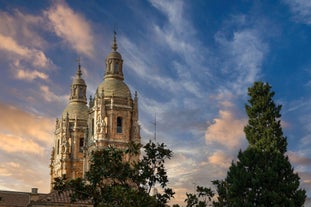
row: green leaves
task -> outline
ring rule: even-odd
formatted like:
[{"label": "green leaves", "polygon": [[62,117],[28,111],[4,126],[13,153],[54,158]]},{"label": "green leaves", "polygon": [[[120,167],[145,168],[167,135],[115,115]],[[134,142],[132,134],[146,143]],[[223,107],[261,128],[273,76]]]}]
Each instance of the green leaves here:
[{"label": "green leaves", "polygon": [[209,188],[204,187],[200,186],[197,186],[195,194],[190,193],[186,193],[187,198],[185,199],[186,205],[187,203],[186,207],[207,207],[211,202],[214,195],[213,191]]},{"label": "green leaves", "polygon": [[[110,146],[93,152],[90,162],[90,169],[86,174],[84,179],[79,178],[74,180],[68,180],[64,177],[55,179],[54,189],[61,191],[70,190],[72,201],[91,199],[95,206],[133,207],[148,206],[153,207],[163,206],[173,197],[174,193],[172,189],[167,187],[168,179],[164,164],[166,159],[172,158],[172,151],[166,148],[164,144],[157,144],[150,142],[143,146],[144,151],[144,155],[141,160],[126,162],[124,159],[125,157],[138,156],[141,145],[134,143],[130,143],[126,149],[121,149]],[[149,191],[157,185],[163,188],[163,192],[151,196]]]}]

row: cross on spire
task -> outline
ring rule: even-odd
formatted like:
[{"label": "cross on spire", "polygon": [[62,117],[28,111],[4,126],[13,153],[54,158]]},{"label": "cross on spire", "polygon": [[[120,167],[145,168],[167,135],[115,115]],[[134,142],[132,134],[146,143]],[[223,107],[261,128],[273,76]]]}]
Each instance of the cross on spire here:
[{"label": "cross on spire", "polygon": [[78,63],[78,70],[76,74],[80,79],[82,74],[81,69],[81,59],[79,56],[76,60]]},{"label": "cross on spire", "polygon": [[117,34],[115,30],[114,31],[114,38],[112,46],[112,48],[115,52],[116,51],[118,47],[117,48],[116,36]]}]

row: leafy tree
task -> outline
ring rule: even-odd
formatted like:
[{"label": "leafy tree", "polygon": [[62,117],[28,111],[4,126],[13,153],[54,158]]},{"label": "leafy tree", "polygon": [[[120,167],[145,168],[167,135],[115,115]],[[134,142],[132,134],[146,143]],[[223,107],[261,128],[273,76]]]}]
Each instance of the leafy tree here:
[{"label": "leafy tree", "polygon": [[196,191],[196,193],[186,193],[187,198],[185,199],[186,205],[187,203],[186,207],[207,207],[212,200],[212,199],[214,195],[213,191],[209,188],[204,187],[200,186],[197,186]]},{"label": "leafy tree", "polygon": [[[98,206],[131,207],[142,206],[159,207],[163,206],[173,197],[174,193],[171,188],[167,188],[168,180],[164,163],[166,159],[170,159],[172,155],[172,151],[166,148],[165,144],[157,144],[150,142],[143,147],[145,153],[141,160],[128,162],[124,161],[124,157],[134,155],[138,156],[140,146],[136,144],[132,143],[124,150],[110,146],[93,152],[90,162],[90,170],[86,173],[85,178],[80,178],[72,180],[68,180],[64,177],[55,179],[54,185],[54,189],[62,192],[68,190],[71,192],[71,197],[72,201],[81,200],[91,200],[94,206]],[[162,189],[163,193],[158,193],[152,196],[150,194],[151,189],[158,184]]]},{"label": "leafy tree", "polygon": [[235,163],[233,162],[227,173],[225,180],[219,180],[212,182],[216,185],[218,194],[218,201],[214,203],[217,206],[224,206],[237,207],[242,206],[246,207],[250,206],[285,206],[292,207],[303,206],[306,196],[305,190],[299,189],[299,176],[294,171],[285,153],[287,150],[287,141],[283,134],[280,122],[281,114],[280,116],[281,105],[275,105],[273,100],[274,92],[270,91],[271,87],[268,83],[255,82],[253,87],[249,88],[248,93],[250,97],[249,104],[245,106],[249,119],[248,124],[244,129],[249,146],[244,152],[240,151],[238,155],[238,161]]}]

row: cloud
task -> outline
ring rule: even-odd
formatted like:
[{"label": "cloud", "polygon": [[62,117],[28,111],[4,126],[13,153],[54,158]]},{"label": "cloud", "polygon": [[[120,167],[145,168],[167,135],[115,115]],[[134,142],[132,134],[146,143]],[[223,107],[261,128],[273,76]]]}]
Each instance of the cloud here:
[{"label": "cloud", "polygon": [[169,21],[170,25],[171,25],[175,27],[177,31],[183,31],[184,29],[183,27],[185,23],[186,22],[182,21],[184,18],[182,11],[183,11],[183,6],[184,6],[182,1],[172,1],[168,2],[164,0],[151,0],[152,5],[166,15]]},{"label": "cloud", "polygon": [[243,130],[244,127],[246,123],[246,120],[235,117],[233,112],[227,109],[225,110],[220,110],[219,113],[219,117],[214,119],[212,124],[207,128],[205,135],[205,139],[207,144],[211,144],[216,143],[226,147],[228,149],[237,149],[241,146],[243,138],[245,137]]},{"label": "cloud", "polygon": [[94,43],[92,31],[90,25],[84,17],[71,9],[64,1],[55,1],[57,2],[48,9],[50,10],[45,11],[45,15],[48,19],[50,21],[51,27],[56,34],[58,36],[64,40],[69,46],[79,53],[81,53],[90,57],[94,54]]},{"label": "cloud", "polygon": [[11,153],[27,153],[42,154],[44,149],[44,148],[39,145],[39,144],[28,138],[29,139],[26,138],[18,137],[11,135],[7,135],[0,133],[0,140],[2,144],[1,143],[0,149],[6,152]]},{"label": "cloud", "polygon": [[[54,125],[54,121],[48,118],[43,117],[28,113],[17,108],[0,102],[0,116],[6,118],[0,119],[0,132],[2,136],[1,138],[3,141],[2,147],[6,147],[7,151],[12,150],[10,147],[15,143],[9,142],[13,140],[13,134],[16,139],[16,144],[22,145],[25,141],[25,146],[34,146],[27,149],[26,148],[23,150],[34,150],[39,149],[39,145],[43,143],[47,145],[51,146],[53,138],[52,132]],[[7,146],[4,140],[8,138]]]},{"label": "cloud", "polygon": [[199,166],[196,160],[183,153],[177,152],[178,153],[174,153],[174,155],[172,159],[166,161],[165,166],[168,172],[168,176],[170,181],[169,186],[172,187],[176,194],[172,200],[169,202],[172,204],[177,203],[182,204],[185,198],[186,194],[186,192],[191,192],[190,188],[191,189],[195,188],[193,187],[198,184],[197,181],[198,181],[196,175],[197,175]]},{"label": "cloud", "polygon": [[3,50],[12,54],[16,55],[16,58],[27,61],[28,62],[32,64],[32,66],[39,68],[47,68],[51,65],[51,61],[47,58],[43,52],[34,48],[27,48],[29,47],[19,45],[15,40],[10,37],[0,34],[0,40],[2,44],[0,46],[0,50]]},{"label": "cloud", "polygon": [[166,164],[165,164],[168,170],[168,175],[172,181],[170,182],[174,182],[174,185],[181,185],[190,179],[196,170],[197,162],[191,158],[192,157],[187,156],[183,153],[174,153],[174,155],[172,159],[167,161]]},{"label": "cloud", "polygon": [[224,170],[228,169],[233,159],[232,156],[228,156],[227,154],[222,151],[217,151],[212,154],[212,155],[208,157],[208,161],[210,164],[218,166],[224,169]]},{"label": "cloud", "polygon": [[19,191],[29,192],[31,188],[35,187],[39,188],[39,192],[49,192],[49,171],[47,167],[46,167],[48,162],[48,158],[42,159],[42,155],[26,155],[23,153],[21,153],[23,157],[19,156],[17,152],[7,157],[6,155],[2,155],[2,158],[0,166],[0,185],[1,189],[6,189],[10,190]]},{"label": "cloud", "polygon": [[30,14],[26,14],[21,12],[17,9],[16,9],[9,13],[3,12],[0,11],[0,32],[3,36],[10,37],[15,40],[18,40],[19,44],[27,47],[36,48],[46,48],[47,44],[46,40],[42,36],[40,32],[46,28],[40,26],[44,24],[44,19],[40,16],[35,16]]},{"label": "cloud", "polygon": [[311,167],[311,158],[301,155],[299,153],[292,151],[288,151],[287,154],[289,158],[290,162],[291,162],[295,165],[301,168],[302,166],[307,167]]},{"label": "cloud", "polygon": [[0,155],[1,159],[0,168],[0,184],[1,188],[22,191],[28,191],[33,187],[39,187],[41,192],[42,191],[48,192],[49,188],[48,184],[49,182],[49,171],[48,167],[50,151],[53,141],[53,129],[55,125],[54,121],[49,118],[36,115],[22,110],[13,106],[0,102],[0,116],[3,117],[0,121],[0,140],[2,144],[0,146]]},{"label": "cloud", "polygon": [[284,0],[284,4],[285,2],[290,8],[290,9],[294,16],[294,19],[299,22],[301,22],[307,24],[311,24],[311,2],[308,0]]},{"label": "cloud", "polygon": [[43,49],[47,44],[40,35],[40,27],[37,26],[42,24],[45,21],[42,17],[24,14],[17,10],[14,10],[11,15],[4,12],[0,12],[0,50],[2,53],[3,61],[8,63],[9,67],[14,78],[21,80],[32,81],[35,79],[48,80],[49,78],[47,72],[43,72],[40,70],[49,70],[55,68],[52,62],[43,51]]},{"label": "cloud", "polygon": [[32,71],[22,70],[24,69],[18,69],[17,73],[16,74],[16,78],[19,79],[30,81],[31,81],[38,78],[39,79],[47,80],[49,77],[48,75],[42,72],[36,70]]},{"label": "cloud", "polygon": [[[161,71],[161,67],[170,69],[166,71],[162,71],[161,76],[157,75],[153,77],[154,81],[153,84],[158,84],[158,87],[168,86],[165,90],[168,90],[176,94],[183,94],[186,92],[185,96],[194,96],[197,98],[203,98],[206,91],[201,89],[201,83],[205,83],[209,77],[209,69],[206,63],[209,58],[207,54],[208,52],[207,48],[203,47],[201,42],[195,37],[196,30],[188,18],[188,14],[185,10],[187,6],[183,1],[164,1],[150,1],[152,5],[166,17],[167,17],[168,21],[164,21],[163,24],[150,24],[155,46],[147,48],[154,48],[158,51],[162,51],[171,55],[168,57],[157,57],[166,60],[161,63],[156,63],[156,68]],[[179,93],[180,89],[183,93]],[[164,74],[168,76],[163,76]]]},{"label": "cloud", "polygon": [[3,43],[0,45],[0,49],[5,50],[9,52],[11,52],[23,57],[27,57],[31,52],[29,49],[25,48],[22,47],[17,44],[15,40],[10,37],[2,35],[0,35],[0,41]]},{"label": "cloud", "polygon": [[246,88],[256,80],[260,74],[261,69],[264,58],[268,50],[267,44],[262,41],[259,35],[260,33],[255,29],[245,29],[238,31],[234,31],[232,39],[226,37],[226,35],[221,31],[216,34],[215,39],[218,44],[219,42],[220,49],[222,54],[221,55],[224,60],[221,70],[223,74],[230,80],[228,87],[237,95],[246,94]]},{"label": "cloud", "polygon": [[40,87],[40,91],[42,92],[41,94],[45,101],[50,102],[55,102],[53,101],[60,102],[67,102],[69,98],[68,97],[70,96],[66,95],[62,96],[57,95],[52,92],[51,92],[49,87],[45,85],[41,85]]}]

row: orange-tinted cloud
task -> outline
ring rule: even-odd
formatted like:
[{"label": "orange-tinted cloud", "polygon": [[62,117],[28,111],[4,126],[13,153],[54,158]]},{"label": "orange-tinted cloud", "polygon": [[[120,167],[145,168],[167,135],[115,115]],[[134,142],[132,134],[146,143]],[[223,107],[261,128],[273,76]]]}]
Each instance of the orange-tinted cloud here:
[{"label": "orange-tinted cloud", "polygon": [[[50,61],[45,55],[43,52],[37,49],[28,47],[24,45],[20,45],[16,40],[11,37],[3,35],[0,32],[0,42],[1,42],[0,46],[0,50],[3,50],[17,56],[16,59],[18,60],[22,59],[23,60],[29,61],[34,67],[42,68],[46,68],[50,65]],[[18,64],[19,66],[19,61]]]},{"label": "orange-tinted cloud", "polygon": [[208,161],[209,163],[220,167],[224,169],[228,169],[231,163],[233,158],[227,154],[222,151],[218,151],[214,152],[209,158],[208,156]]},{"label": "orange-tinted cloud", "polygon": [[59,102],[67,102],[69,98],[68,95],[66,95],[60,96],[53,93],[48,86],[44,85],[43,85],[41,86],[40,87],[40,91],[42,92],[41,94],[45,101],[50,102],[56,101]]},{"label": "orange-tinted cloud", "polygon": [[46,74],[37,70],[31,71],[24,70],[22,69],[18,69],[16,74],[16,78],[19,79],[21,79],[31,81],[38,78],[39,79],[47,80],[49,76]]},{"label": "orange-tinted cloud", "polygon": [[40,116],[0,102],[0,115],[3,119],[0,119],[0,140],[2,144],[0,146],[0,155],[1,159],[0,168],[0,185],[1,189],[8,189],[20,191],[29,191],[32,187],[36,187],[40,188],[40,192],[48,192],[49,188],[49,172],[48,163],[53,141],[53,134],[54,122],[52,119]]},{"label": "orange-tinted cloud", "polygon": [[[52,144],[53,137],[52,132],[54,125],[54,121],[51,119],[43,117],[23,111],[13,106],[8,105],[0,102],[0,116],[5,118],[0,119],[0,132],[2,135],[6,135],[6,137],[12,137],[14,134],[14,137],[23,137],[23,139],[38,141],[42,142],[46,144]],[[3,136],[1,139],[4,140]]]},{"label": "orange-tinted cloud", "polygon": [[243,127],[245,126],[246,120],[242,120],[235,117],[234,116],[233,112],[227,109],[225,110],[220,110],[219,113],[219,117],[214,119],[213,122],[208,128],[205,134],[205,139],[207,143],[207,144],[216,143],[217,143],[224,146],[229,149],[234,149],[238,148],[241,144],[242,140],[244,136]]},{"label": "orange-tinted cloud", "polygon": [[94,42],[92,33],[91,28],[89,24],[84,17],[79,14],[75,12],[63,1],[57,1],[50,9],[45,12],[45,14],[49,20],[54,32],[60,37],[71,47],[79,53],[82,53],[88,56],[92,56],[94,52]]},{"label": "orange-tinted cloud", "polygon": [[297,152],[289,151],[288,150],[287,154],[291,163],[293,163],[294,165],[311,166],[311,158],[300,155]]},{"label": "orange-tinted cloud", "polygon": [[1,143],[0,149],[5,151],[9,153],[22,153],[26,152],[27,153],[42,154],[44,149],[44,148],[37,143],[32,140],[20,137],[13,136],[7,135],[0,133],[0,140],[2,144]]},{"label": "orange-tinted cloud", "polygon": [[[51,60],[47,56],[44,51],[47,46],[47,41],[42,38],[42,31],[47,31],[47,27],[42,27],[42,26],[46,20],[41,16],[30,15],[22,12],[16,9],[12,13],[2,12],[0,10],[0,50],[2,53],[3,61],[7,62],[11,71],[13,77],[20,80],[32,81],[35,79],[48,80],[49,77],[46,71],[55,68]],[[40,70],[45,70],[44,72]]]}]

